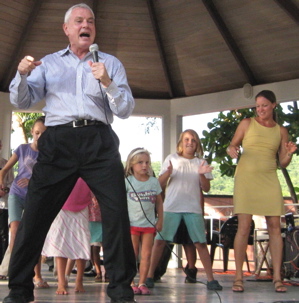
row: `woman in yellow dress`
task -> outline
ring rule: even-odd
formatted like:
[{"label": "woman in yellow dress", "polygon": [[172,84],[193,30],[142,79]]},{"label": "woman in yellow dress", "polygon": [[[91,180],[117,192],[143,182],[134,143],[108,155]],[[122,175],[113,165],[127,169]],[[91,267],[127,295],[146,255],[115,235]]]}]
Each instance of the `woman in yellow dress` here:
[{"label": "woman in yellow dress", "polygon": [[236,274],[232,289],[235,292],[244,292],[242,269],[246,251],[252,215],[256,215],[265,216],[269,235],[270,250],[273,266],[273,281],[276,292],[287,292],[286,287],[282,284],[280,271],[281,267],[283,247],[283,243],[281,235],[280,216],[284,214],[284,204],[281,189],[276,170],[277,170],[276,156],[278,152],[280,166],[284,168],[288,166],[297,147],[293,142],[289,142],[287,129],[277,124],[274,115],[274,110],[276,106],[276,98],[274,93],[268,90],[264,90],[257,94],[255,99],[256,103],[256,111],[257,117],[253,118],[247,118],[241,121],[227,150],[228,155],[233,158],[238,158],[241,153],[241,144],[242,146],[242,154],[238,163],[235,175],[234,196],[234,213],[238,215],[238,231],[236,235],[234,245],[236,269]]}]

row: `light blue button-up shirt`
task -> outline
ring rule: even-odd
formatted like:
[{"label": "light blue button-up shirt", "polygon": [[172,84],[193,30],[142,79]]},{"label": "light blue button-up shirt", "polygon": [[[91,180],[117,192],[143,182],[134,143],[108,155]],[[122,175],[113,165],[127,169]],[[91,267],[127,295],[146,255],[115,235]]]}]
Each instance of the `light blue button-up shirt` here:
[{"label": "light blue button-up shirt", "polygon": [[22,109],[27,109],[45,98],[46,104],[43,110],[46,116],[46,126],[53,126],[67,123],[79,119],[88,119],[101,121],[107,124],[113,122],[113,114],[123,119],[129,117],[134,109],[135,103],[130,88],[128,84],[125,70],[122,64],[116,57],[102,52],[98,52],[99,58],[99,62],[103,62],[112,81],[108,88],[100,87],[99,81],[95,79],[91,71],[88,61],[92,61],[92,54],[88,53],[83,59],[80,59],[68,48],[58,52],[48,55],[41,59],[42,63],[33,70],[29,76],[17,73],[10,85],[10,102],[16,107]]}]

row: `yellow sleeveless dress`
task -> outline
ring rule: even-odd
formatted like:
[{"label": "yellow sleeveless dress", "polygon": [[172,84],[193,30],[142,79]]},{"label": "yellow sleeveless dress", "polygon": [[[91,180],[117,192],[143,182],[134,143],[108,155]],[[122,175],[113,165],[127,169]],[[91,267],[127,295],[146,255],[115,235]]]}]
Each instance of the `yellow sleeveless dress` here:
[{"label": "yellow sleeveless dress", "polygon": [[251,122],[247,131],[243,139],[242,145],[243,151],[237,166],[234,183],[234,213],[237,214],[241,213],[248,214],[266,216],[279,216],[285,214],[281,189],[277,174],[276,156],[281,140],[280,127],[278,124],[271,128],[260,125],[254,118],[251,118]]}]

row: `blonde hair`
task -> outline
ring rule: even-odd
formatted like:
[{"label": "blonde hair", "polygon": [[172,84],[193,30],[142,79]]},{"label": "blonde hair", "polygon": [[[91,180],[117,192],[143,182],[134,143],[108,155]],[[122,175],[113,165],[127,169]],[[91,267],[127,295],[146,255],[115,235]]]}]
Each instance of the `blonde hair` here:
[{"label": "blonde hair", "polygon": [[191,129],[187,129],[181,133],[179,139],[177,143],[177,153],[180,155],[182,155],[183,151],[183,138],[186,133],[189,133],[195,139],[196,145],[195,156],[199,158],[202,158],[203,156],[203,150],[201,142],[197,132]]},{"label": "blonde hair", "polygon": [[143,148],[134,148],[129,154],[127,158],[127,159],[124,171],[125,171],[125,176],[133,175],[134,173],[133,169],[133,165],[137,164],[140,159],[140,155],[144,154],[148,155],[149,159],[149,170],[148,175],[152,175],[151,160],[150,154],[149,151]]}]

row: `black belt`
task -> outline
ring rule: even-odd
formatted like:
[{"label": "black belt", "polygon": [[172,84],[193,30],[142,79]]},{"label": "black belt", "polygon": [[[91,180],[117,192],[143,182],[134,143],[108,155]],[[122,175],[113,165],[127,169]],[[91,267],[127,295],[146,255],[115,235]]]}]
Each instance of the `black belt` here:
[{"label": "black belt", "polygon": [[79,120],[75,120],[65,124],[60,125],[58,126],[62,126],[75,127],[73,128],[80,127],[90,126],[99,125],[106,125],[106,124],[100,121],[92,120],[81,119]]}]

